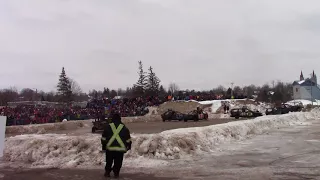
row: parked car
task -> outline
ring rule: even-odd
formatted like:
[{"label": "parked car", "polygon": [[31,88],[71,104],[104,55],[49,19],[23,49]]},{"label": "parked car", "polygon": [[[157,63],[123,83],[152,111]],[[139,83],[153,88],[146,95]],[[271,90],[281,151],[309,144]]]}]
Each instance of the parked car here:
[{"label": "parked car", "polygon": [[263,116],[263,114],[261,112],[257,111],[253,111],[245,107],[241,108],[237,108],[231,109],[230,114],[231,114],[230,117],[235,117],[233,118],[239,119],[240,117],[249,118],[253,118],[261,116]]}]

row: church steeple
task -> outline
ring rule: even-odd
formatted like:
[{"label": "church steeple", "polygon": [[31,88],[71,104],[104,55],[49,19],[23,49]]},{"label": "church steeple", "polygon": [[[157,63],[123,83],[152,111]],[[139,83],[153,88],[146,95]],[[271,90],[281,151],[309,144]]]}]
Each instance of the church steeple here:
[{"label": "church steeple", "polygon": [[311,81],[315,84],[317,84],[317,77],[313,69],[313,72],[311,76],[312,76],[311,79]]},{"label": "church steeple", "polygon": [[304,79],[303,72],[301,71],[300,77],[300,81],[303,81]]}]

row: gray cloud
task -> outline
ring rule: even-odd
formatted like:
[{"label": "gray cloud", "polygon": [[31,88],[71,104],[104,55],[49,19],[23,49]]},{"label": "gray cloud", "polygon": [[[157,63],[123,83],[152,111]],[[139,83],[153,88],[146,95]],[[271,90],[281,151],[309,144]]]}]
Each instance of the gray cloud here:
[{"label": "gray cloud", "polygon": [[261,84],[276,79],[290,82],[298,78],[301,69],[308,74],[313,70],[320,72],[318,65],[319,54],[317,48],[320,44],[319,27],[320,2],[315,0],[304,1],[296,0],[245,0],[241,1],[235,0],[128,0],[121,1],[115,0],[105,1],[101,0],[91,1],[80,0],[56,1],[50,0],[6,1],[2,0],[0,4],[0,59],[2,70],[0,74],[0,88],[11,86],[37,88],[47,90],[54,90],[62,65],[66,68],[68,75],[77,81],[85,91],[94,88],[101,88],[105,86],[113,88],[131,86],[137,80],[137,61],[143,60],[146,70],[151,64],[165,86],[174,81],[183,88],[196,89],[209,89],[221,84],[226,86],[233,82],[238,85],[252,84]]}]

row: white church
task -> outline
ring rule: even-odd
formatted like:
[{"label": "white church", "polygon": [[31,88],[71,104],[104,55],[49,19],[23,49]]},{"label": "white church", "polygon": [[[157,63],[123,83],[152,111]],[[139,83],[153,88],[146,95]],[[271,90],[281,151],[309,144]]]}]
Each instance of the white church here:
[{"label": "white church", "polygon": [[320,100],[320,85],[317,84],[317,77],[315,73],[314,74],[314,70],[310,78],[307,78],[305,79],[303,74],[301,70],[300,80],[298,81],[294,81],[293,86],[293,98],[296,100],[310,100],[314,101],[316,100]]}]

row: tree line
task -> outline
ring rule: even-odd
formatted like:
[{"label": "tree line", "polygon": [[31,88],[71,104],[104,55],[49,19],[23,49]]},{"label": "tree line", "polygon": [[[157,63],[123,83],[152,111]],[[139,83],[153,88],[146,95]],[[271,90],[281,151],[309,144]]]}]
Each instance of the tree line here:
[{"label": "tree line", "polygon": [[15,88],[0,89],[0,106],[5,106],[8,102],[17,101],[48,101],[61,102],[82,101],[86,101],[91,98],[113,98],[117,96],[122,96],[132,98],[146,96],[156,96],[164,98],[170,95],[181,97],[192,95],[193,96],[214,95],[218,95],[224,98],[228,99],[232,97],[237,98],[254,98],[259,101],[268,102],[275,102],[279,101],[284,102],[291,100],[293,95],[293,88],[291,83],[285,83],[280,81],[271,83],[273,85],[267,84],[261,86],[251,85],[242,87],[238,86],[225,88],[221,85],[210,90],[204,91],[188,90],[190,89],[181,90],[176,83],[169,83],[168,88],[164,88],[159,78],[156,74],[152,66],[149,66],[147,73],[144,69],[142,61],[138,61],[138,79],[136,83],[125,89],[110,89],[106,87],[101,90],[92,90],[85,94],[81,89],[80,85],[74,80],[72,78],[68,77],[64,68],[59,76],[56,92],[52,91],[50,92],[38,91],[37,89],[25,88],[19,91]]}]

